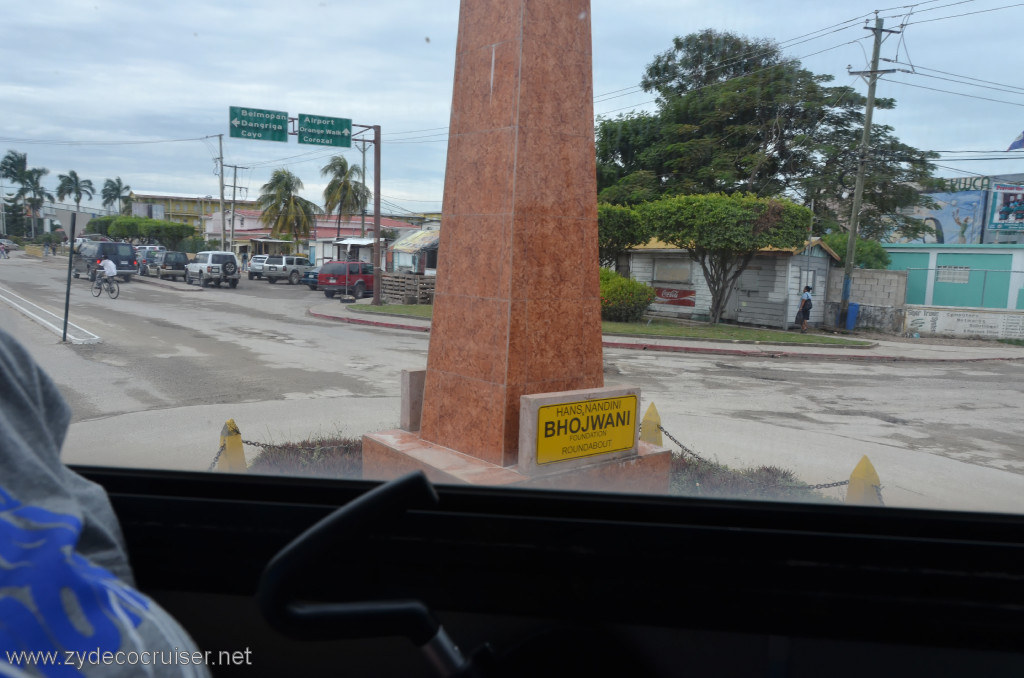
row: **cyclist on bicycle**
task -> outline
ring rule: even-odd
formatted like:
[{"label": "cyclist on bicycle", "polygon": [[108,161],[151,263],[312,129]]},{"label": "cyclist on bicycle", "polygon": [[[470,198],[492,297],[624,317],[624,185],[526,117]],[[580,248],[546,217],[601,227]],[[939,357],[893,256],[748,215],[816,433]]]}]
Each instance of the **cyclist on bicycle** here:
[{"label": "cyclist on bicycle", "polygon": [[103,270],[104,275],[104,279],[109,280],[114,278],[117,274],[117,268],[115,263],[109,259],[109,256],[105,255],[100,264]]}]

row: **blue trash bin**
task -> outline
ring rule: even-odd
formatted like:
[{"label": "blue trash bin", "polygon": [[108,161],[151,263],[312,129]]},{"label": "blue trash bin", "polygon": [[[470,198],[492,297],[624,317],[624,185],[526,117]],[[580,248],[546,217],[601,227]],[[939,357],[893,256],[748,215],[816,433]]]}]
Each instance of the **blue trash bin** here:
[{"label": "blue trash bin", "polygon": [[847,330],[853,330],[855,326],[859,311],[859,303],[850,302],[848,305],[848,309],[845,328]]}]

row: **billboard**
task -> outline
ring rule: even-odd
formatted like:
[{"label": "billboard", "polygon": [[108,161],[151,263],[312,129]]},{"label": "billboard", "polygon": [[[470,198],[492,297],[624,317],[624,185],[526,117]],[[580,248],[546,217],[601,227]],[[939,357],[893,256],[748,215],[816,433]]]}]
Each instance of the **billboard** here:
[{"label": "billboard", "polygon": [[988,226],[989,230],[1004,231],[1024,231],[1024,186],[1015,184],[993,183],[989,205]]},{"label": "billboard", "polygon": [[919,207],[913,209],[911,216],[924,220],[926,224],[934,229],[935,234],[926,236],[922,241],[928,243],[953,244],[982,244],[986,190],[960,190],[962,191],[929,193],[928,197],[932,198],[937,205],[932,209]]}]

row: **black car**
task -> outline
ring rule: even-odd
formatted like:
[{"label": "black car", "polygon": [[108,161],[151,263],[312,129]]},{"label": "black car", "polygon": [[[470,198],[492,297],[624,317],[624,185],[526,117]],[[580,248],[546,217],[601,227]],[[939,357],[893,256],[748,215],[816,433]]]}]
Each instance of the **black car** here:
[{"label": "black car", "polygon": [[101,268],[101,263],[104,257],[109,257],[117,269],[117,274],[126,282],[130,281],[131,277],[138,272],[139,266],[134,249],[130,244],[106,241],[83,241],[76,251],[72,260],[73,276],[77,278],[84,275],[91,281],[95,281],[97,269]]},{"label": "black car", "polygon": [[152,261],[148,266],[148,275],[154,275],[159,279],[180,277],[184,280],[186,273],[186,266],[189,261],[187,256],[184,252],[172,251],[160,251],[154,253]]}]

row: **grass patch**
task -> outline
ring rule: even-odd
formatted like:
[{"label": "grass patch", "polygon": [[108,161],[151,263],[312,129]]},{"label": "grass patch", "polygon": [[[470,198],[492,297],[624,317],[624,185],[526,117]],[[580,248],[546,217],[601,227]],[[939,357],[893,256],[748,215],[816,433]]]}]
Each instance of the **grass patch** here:
[{"label": "grass patch", "polygon": [[249,466],[249,472],[271,475],[292,475],[357,479],[362,477],[362,442],[360,438],[347,438],[340,437],[310,439],[296,443],[266,444]]},{"label": "grass patch", "polygon": [[1017,346],[1024,346],[1024,339],[998,339],[997,341],[1001,343]]},{"label": "grass patch", "polygon": [[359,304],[351,307],[354,311],[359,312],[374,313],[388,315],[399,315],[427,319],[432,319],[432,305],[427,304],[405,305],[386,305],[376,306],[365,304]]},{"label": "grass patch", "polygon": [[670,494],[682,496],[698,496],[727,499],[742,499],[799,502],[827,502],[835,500],[809,488],[807,484],[800,481],[792,471],[772,466],[762,466],[738,471],[707,460],[680,454],[673,454],[670,473]]},{"label": "grass patch", "polygon": [[669,320],[656,319],[637,323],[602,322],[602,331],[606,334],[616,334],[691,338],[722,341],[768,342],[802,343],[868,346],[871,342],[846,339],[828,335],[811,333],[807,334],[727,324],[716,324],[693,322],[676,322]]},{"label": "grass patch", "polygon": [[[870,346],[871,342],[847,339],[824,334],[808,334],[725,324],[715,325],[697,322],[676,322],[669,320],[656,319],[649,322],[645,321],[633,323],[602,321],[602,333],[609,334],[651,336],[729,341],[800,343],[844,345],[853,346]],[[432,305],[360,305],[353,310],[363,312],[415,317],[425,319],[432,319]]]}]

